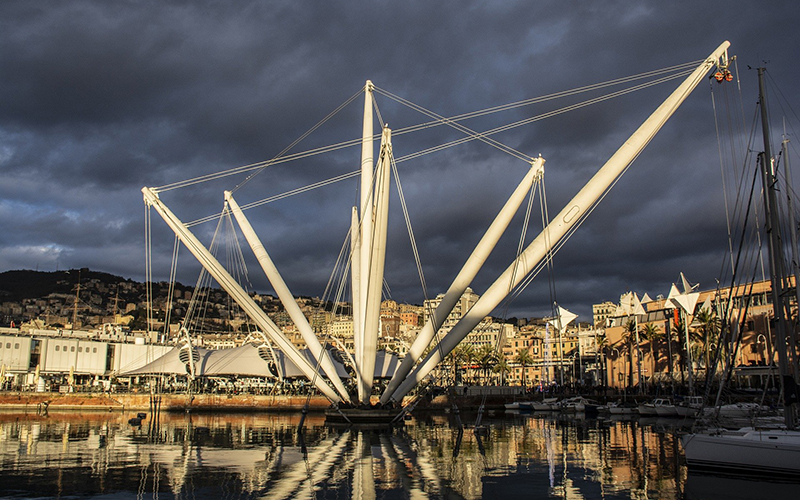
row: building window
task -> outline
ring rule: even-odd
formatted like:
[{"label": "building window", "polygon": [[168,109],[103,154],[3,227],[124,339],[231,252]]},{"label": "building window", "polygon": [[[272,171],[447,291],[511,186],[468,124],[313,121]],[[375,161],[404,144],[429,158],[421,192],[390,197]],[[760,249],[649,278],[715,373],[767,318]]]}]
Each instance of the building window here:
[{"label": "building window", "polygon": [[95,346],[93,349],[93,353],[97,353],[97,349]]},{"label": "building window", "polygon": [[60,348],[57,344],[55,347],[55,351],[57,352],[61,349]]},{"label": "building window", "polygon": [[82,347],[78,347],[78,352],[81,353],[82,351]]},{"label": "building window", "polygon": [[8,343],[6,343],[6,348],[9,349],[10,349],[11,345],[10,342]]},{"label": "building window", "polygon": [[71,346],[71,352],[75,352],[75,346]]},{"label": "building window", "polygon": [[14,348],[17,349],[19,349],[20,344],[19,343],[15,343],[15,344]]}]

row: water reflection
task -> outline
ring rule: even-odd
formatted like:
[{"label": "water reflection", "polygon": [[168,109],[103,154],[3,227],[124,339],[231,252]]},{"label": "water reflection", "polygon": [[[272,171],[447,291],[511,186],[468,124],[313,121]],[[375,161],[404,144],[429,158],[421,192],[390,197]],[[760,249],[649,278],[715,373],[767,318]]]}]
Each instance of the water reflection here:
[{"label": "water reflection", "polygon": [[[321,415],[308,414],[302,434],[296,433],[300,414],[266,414],[204,415],[162,414],[159,420],[145,419],[140,428],[128,425],[129,414],[55,414],[48,417],[0,413],[0,491],[11,497],[73,496],[113,498],[261,498],[273,500],[302,498],[409,499],[491,499],[510,494],[523,498],[600,499],[627,498],[680,499],[686,490],[687,498],[706,498],[705,480],[687,476],[673,422],[617,421],[500,414],[483,418],[482,433],[456,427],[444,413],[418,416],[401,429],[378,431],[327,428]],[[474,421],[474,416],[462,414],[464,422]]]}]

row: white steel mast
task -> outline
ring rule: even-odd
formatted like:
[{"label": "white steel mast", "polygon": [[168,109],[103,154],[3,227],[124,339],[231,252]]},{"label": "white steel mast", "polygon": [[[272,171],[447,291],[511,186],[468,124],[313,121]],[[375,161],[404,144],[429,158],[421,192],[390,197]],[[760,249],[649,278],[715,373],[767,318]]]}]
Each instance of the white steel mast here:
[{"label": "white steel mast", "polygon": [[142,190],[145,203],[155,209],[181,241],[220,285],[242,308],[245,312],[303,373],[328,399],[335,403],[341,402],[341,398],[324,380],[315,367],[294,346],[289,340],[285,338],[280,330],[246,292],[184,224],[163,204],[156,193],[145,186]]},{"label": "white steel mast", "polygon": [[345,402],[350,400],[346,389],[337,372],[328,352],[323,347],[297,303],[295,299],[250,223],[233,197],[231,192],[225,191],[224,196],[240,227],[244,236],[251,248],[293,323],[295,324],[315,359],[319,362],[321,367]]},{"label": "white steel mast", "polygon": [[389,399],[397,402],[431,372],[445,356],[451,352],[469,332],[503,300],[507,294],[525,278],[537,264],[549,255],[550,251],[585,215],[587,210],[594,205],[655,135],[711,68],[718,64],[721,58],[727,59],[726,52],[730,44],[727,40],[717,48],[651,115],[631,136],[526,249],[489,288],[479,300],[403,382]]},{"label": "white steel mast", "polygon": [[362,244],[362,253],[369,247],[369,273],[367,281],[365,318],[363,335],[362,360],[360,369],[361,379],[361,384],[364,388],[364,392],[360,394],[362,404],[369,404],[374,378],[374,371],[380,322],[380,311],[385,263],[386,244],[388,229],[388,212],[392,149],[391,144],[391,130],[385,126],[382,134],[380,155],[375,176],[374,217],[372,240],[370,247]]},{"label": "white steel mast", "polygon": [[353,255],[352,271],[353,277],[352,285],[355,358],[358,366],[358,394],[359,400],[363,401],[367,390],[365,379],[373,377],[371,373],[366,376],[363,371],[364,361],[364,347],[366,304],[369,276],[370,261],[369,254],[371,248],[373,207],[372,196],[373,172],[373,91],[374,87],[371,81],[367,80],[365,86],[365,96],[362,131],[361,174],[360,197],[360,220],[357,245],[350,250]]}]

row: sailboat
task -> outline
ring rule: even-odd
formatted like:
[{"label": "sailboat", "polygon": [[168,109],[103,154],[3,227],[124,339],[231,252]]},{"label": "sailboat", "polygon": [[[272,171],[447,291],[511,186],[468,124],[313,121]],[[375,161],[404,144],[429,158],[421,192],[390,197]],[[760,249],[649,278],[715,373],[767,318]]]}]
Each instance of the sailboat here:
[{"label": "sailboat", "polygon": [[[769,248],[769,263],[772,285],[772,311],[777,340],[778,360],[784,404],[784,426],[760,428],[756,422],[754,426],[731,430],[720,427],[681,436],[687,465],[691,468],[774,476],[786,476],[800,479],[800,432],[797,428],[796,416],[797,396],[797,350],[795,345],[793,327],[788,320],[790,314],[788,281],[784,267],[783,246],[777,203],[778,180],[770,150],[770,142],[764,78],[764,68],[758,68],[760,108],[765,151],[759,154],[760,171],[762,178]],[[792,230],[792,238],[796,253],[796,236]],[[720,413],[719,398],[715,413]],[[792,190],[789,184],[786,191]]]}]

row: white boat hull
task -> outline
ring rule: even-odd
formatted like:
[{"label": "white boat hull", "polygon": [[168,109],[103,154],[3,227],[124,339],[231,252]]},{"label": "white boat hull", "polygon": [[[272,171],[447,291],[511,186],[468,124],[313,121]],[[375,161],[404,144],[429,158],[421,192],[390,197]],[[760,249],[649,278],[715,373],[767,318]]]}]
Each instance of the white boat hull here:
[{"label": "white boat hull", "polygon": [[645,416],[657,416],[657,412],[655,408],[652,404],[640,404],[638,407],[638,414]]},{"label": "white boat hull", "polygon": [[614,406],[616,407],[609,407],[609,413],[613,415],[635,415],[639,413],[638,408],[634,407]]},{"label": "white boat hull", "polygon": [[773,476],[800,476],[800,431],[774,430],[759,431],[750,429],[743,429],[739,431],[728,432],[688,434],[682,437],[682,441],[687,464],[691,467],[717,470],[728,472],[742,472],[755,473]]}]

